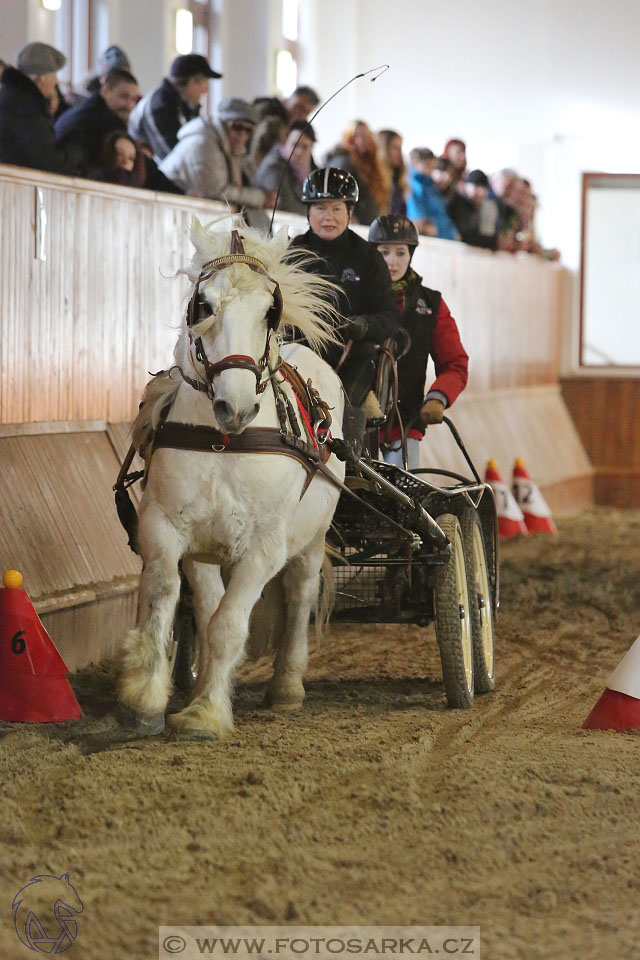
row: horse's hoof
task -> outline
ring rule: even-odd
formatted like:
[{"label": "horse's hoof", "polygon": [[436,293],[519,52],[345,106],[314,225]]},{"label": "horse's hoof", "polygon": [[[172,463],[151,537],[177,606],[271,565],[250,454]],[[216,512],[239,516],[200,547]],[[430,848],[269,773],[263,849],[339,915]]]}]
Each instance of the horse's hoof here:
[{"label": "horse's hoof", "polygon": [[119,704],[116,710],[116,716],[121,727],[131,734],[135,734],[141,737],[146,736],[153,736],[162,733],[165,728],[165,716],[163,712],[152,714],[144,714],[138,713],[123,704]]},{"label": "horse's hoof", "polygon": [[272,694],[267,691],[262,704],[264,708],[270,709],[274,712],[278,713],[283,712],[292,712],[300,710],[303,705],[303,699],[291,697],[282,697],[274,698]]},{"label": "horse's hoof", "polygon": [[278,713],[293,712],[302,709],[303,701],[292,701],[290,702],[273,702],[269,705],[272,712]]},{"label": "horse's hoof", "polygon": [[172,725],[167,728],[166,736],[169,741],[213,742],[217,740],[217,734],[211,730],[196,728],[188,728]]}]

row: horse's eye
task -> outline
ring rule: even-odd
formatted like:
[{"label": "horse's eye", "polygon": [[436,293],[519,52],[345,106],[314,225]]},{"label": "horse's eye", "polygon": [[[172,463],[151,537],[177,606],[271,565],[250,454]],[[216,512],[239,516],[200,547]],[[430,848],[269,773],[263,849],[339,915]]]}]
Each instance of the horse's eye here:
[{"label": "horse's eye", "polygon": [[207,299],[203,295],[199,295],[197,303],[197,322],[201,321],[213,315],[213,309]]}]

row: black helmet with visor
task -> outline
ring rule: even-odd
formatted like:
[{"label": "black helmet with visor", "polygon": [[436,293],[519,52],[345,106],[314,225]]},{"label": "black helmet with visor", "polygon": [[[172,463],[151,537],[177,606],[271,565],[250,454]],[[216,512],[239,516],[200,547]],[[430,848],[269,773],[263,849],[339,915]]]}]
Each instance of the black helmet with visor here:
[{"label": "black helmet with visor", "polygon": [[412,253],[419,242],[418,232],[412,221],[406,217],[397,215],[384,215],[375,219],[370,226],[368,238],[369,242],[377,244],[406,244]]},{"label": "black helmet with visor", "polygon": [[358,201],[359,193],[358,185],[354,176],[344,169],[333,167],[315,168],[303,182],[301,201],[306,204],[311,204],[324,201],[342,201],[352,205]]}]

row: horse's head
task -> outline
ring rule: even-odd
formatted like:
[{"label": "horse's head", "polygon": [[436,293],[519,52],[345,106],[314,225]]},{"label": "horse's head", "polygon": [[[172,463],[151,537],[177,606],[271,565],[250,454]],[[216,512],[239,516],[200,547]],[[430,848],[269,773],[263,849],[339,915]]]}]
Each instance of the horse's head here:
[{"label": "horse's head", "polygon": [[333,310],[327,303],[332,285],[301,269],[287,254],[288,239],[285,227],[270,241],[241,224],[242,238],[237,230],[223,233],[205,230],[196,218],[192,227],[191,238],[196,250],[192,274],[196,280],[187,312],[190,353],[193,364],[211,399],[217,425],[223,433],[241,433],[256,417],[279,352],[279,331],[282,326],[296,327],[311,345],[318,347],[332,339]]},{"label": "horse's head", "polygon": [[[218,427],[224,433],[241,433],[259,412],[261,396],[267,385],[270,368],[277,358],[277,344],[272,339],[279,329],[282,313],[282,297],[278,281],[271,277],[266,266],[258,257],[246,252],[238,232],[234,230],[231,235],[230,250],[204,262],[187,311],[187,322],[197,361],[203,366]],[[193,229],[192,238],[201,254],[203,242],[207,247],[207,236],[198,223]]]}]

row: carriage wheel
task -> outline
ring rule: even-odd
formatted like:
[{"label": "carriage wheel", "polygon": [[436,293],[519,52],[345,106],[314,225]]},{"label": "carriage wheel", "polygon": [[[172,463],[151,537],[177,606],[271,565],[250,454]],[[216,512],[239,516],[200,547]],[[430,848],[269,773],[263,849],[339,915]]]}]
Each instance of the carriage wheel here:
[{"label": "carriage wheel", "polygon": [[472,705],[474,694],[474,662],[466,558],[461,526],[457,517],[452,514],[444,514],[438,518],[437,522],[452,544],[452,551],[447,564],[438,570],[433,591],[435,629],[440,652],[447,702],[450,707],[466,709]]},{"label": "carriage wheel", "polygon": [[474,690],[477,695],[492,692],[495,687],[494,625],[491,593],[483,532],[477,511],[466,502],[459,516],[467,559],[468,579],[473,647],[474,677]]}]

